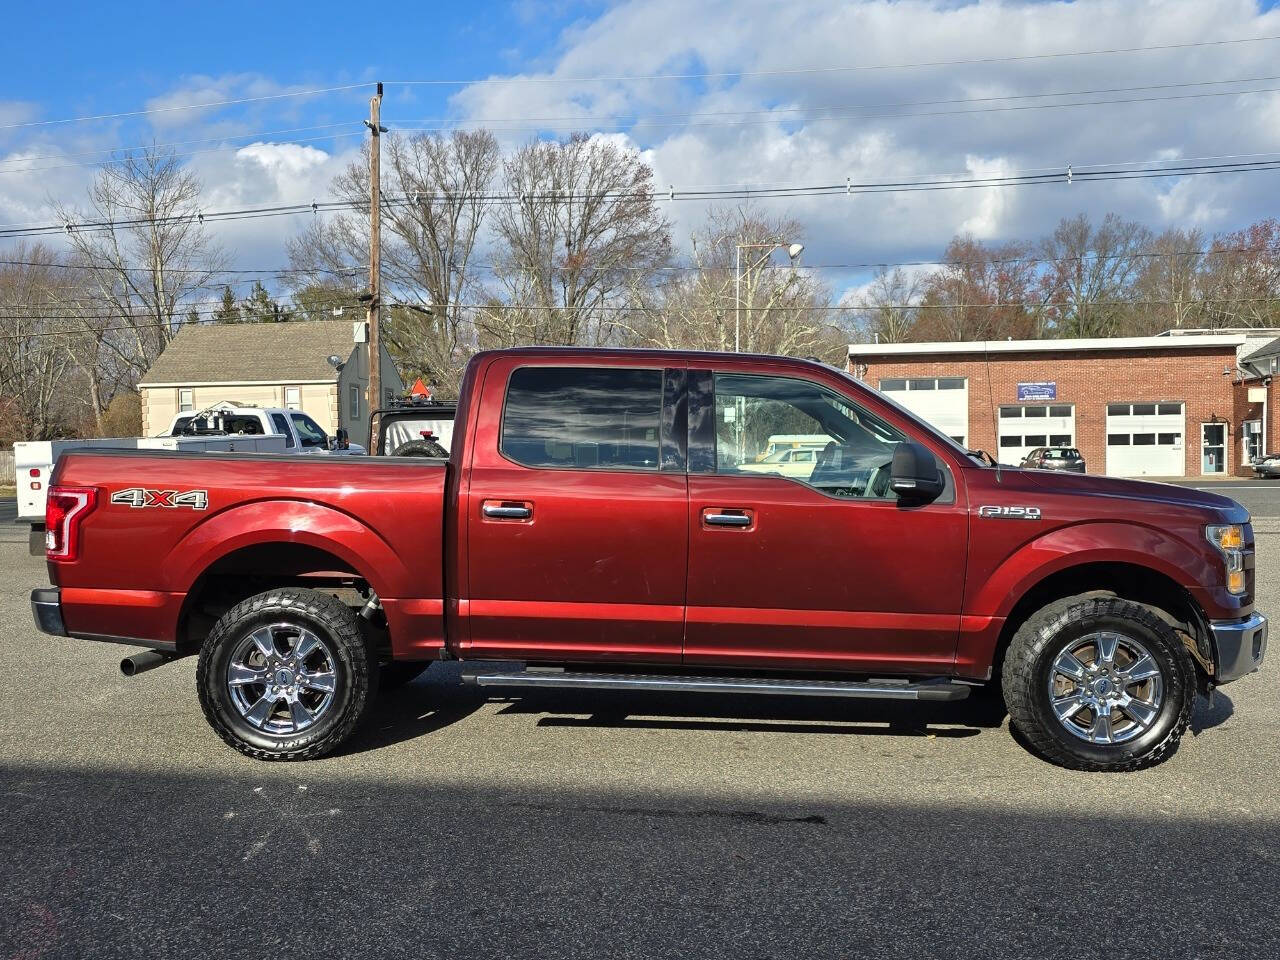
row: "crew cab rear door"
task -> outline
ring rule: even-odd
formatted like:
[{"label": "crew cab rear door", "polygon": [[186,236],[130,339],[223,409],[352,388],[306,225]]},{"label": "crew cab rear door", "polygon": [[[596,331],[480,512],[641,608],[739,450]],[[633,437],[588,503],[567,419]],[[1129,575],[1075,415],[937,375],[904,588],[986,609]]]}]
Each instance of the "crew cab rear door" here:
[{"label": "crew cab rear door", "polygon": [[485,370],[468,473],[458,498],[458,510],[465,510],[465,583],[459,593],[460,645],[466,656],[535,660],[680,662],[682,644],[688,537],[687,479],[684,460],[683,409],[677,410],[685,369],[643,356],[589,360],[518,355],[498,357]]},{"label": "crew cab rear door", "polygon": [[[949,467],[947,492],[932,504],[910,506],[899,502],[888,485],[893,450],[909,433],[887,404],[876,409],[836,376],[807,379],[793,368],[745,359],[730,366],[700,360],[689,362],[690,551],[685,662],[690,664],[942,675],[952,671],[960,623],[968,526],[962,494]],[[828,440],[807,474],[766,462],[770,435],[824,435]]]}]

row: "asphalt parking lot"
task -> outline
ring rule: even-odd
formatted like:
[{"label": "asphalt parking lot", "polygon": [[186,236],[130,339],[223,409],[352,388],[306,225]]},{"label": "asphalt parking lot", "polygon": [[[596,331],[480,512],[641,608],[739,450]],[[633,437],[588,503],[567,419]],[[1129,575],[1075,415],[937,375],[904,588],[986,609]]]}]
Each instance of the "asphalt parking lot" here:
[{"label": "asphalt parking lot", "polygon": [[[457,684],[445,665],[385,700],[373,723],[346,753],[308,764],[270,765],[250,761],[224,746],[206,726],[196,701],[190,658],[126,681],[116,667],[125,648],[40,637],[31,626],[27,594],[47,580],[43,562],[26,556],[24,531],[6,524],[0,536],[0,789],[4,794],[0,854],[0,958],[166,956],[661,957],[1260,957],[1280,955],[1275,893],[1280,887],[1280,719],[1277,659],[1196,709],[1194,728],[1173,760],[1137,775],[1067,773],[1038,760],[1011,738],[1001,710],[981,698],[954,705],[854,704],[732,697],[542,693],[486,702]],[[1259,522],[1259,608],[1280,611],[1280,520]]]}]

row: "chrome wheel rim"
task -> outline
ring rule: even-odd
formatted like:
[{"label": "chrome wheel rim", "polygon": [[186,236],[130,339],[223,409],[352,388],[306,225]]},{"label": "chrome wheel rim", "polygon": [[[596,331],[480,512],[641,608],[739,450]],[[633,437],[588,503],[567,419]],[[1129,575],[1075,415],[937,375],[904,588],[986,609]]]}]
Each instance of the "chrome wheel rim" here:
[{"label": "chrome wheel rim", "polygon": [[1099,631],[1070,642],[1054,659],[1048,680],[1049,705],[1060,724],[1074,736],[1089,743],[1106,745],[1123,743],[1138,737],[1153,725],[1160,713],[1163,697],[1163,676],[1158,663],[1142,643],[1130,636],[1108,631]]},{"label": "chrome wheel rim", "polygon": [[227,666],[226,682],[232,703],[240,716],[256,730],[274,736],[294,735],[312,726],[321,719],[332,705],[336,685],[335,658],[327,642],[309,629],[294,624],[278,623],[254,629],[235,646]]}]

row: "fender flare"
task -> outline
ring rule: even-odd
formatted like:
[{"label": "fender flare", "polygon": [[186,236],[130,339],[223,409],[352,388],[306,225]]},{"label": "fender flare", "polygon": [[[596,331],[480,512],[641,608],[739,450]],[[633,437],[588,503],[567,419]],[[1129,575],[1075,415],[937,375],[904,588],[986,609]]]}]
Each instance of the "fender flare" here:
[{"label": "fender flare", "polygon": [[237,505],[208,518],[188,532],[171,550],[166,563],[167,591],[186,594],[215,562],[238,550],[272,543],[305,545],[331,553],[347,564],[382,597],[389,583],[407,583],[408,572],[392,548],[378,532],[350,515],[332,507],[302,500],[270,499]]},{"label": "fender flare", "polygon": [[1210,579],[1215,574],[1202,553],[1193,549],[1182,539],[1152,526],[1135,522],[1091,521],[1052,530],[1023,545],[1003,560],[987,580],[980,585],[966,604],[967,613],[1004,620],[1026,594],[1046,578],[1074,567],[1097,563],[1121,563],[1148,569],[1163,575],[1187,590]]}]

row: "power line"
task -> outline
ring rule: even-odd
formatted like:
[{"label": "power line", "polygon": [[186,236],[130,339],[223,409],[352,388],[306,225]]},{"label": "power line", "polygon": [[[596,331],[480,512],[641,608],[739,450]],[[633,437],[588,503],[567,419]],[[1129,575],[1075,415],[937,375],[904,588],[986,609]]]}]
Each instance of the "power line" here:
[{"label": "power line", "polygon": [[[650,125],[657,121],[681,121],[700,118],[759,117],[776,118],[785,114],[805,114],[804,121],[847,119],[884,116],[929,116],[957,114],[961,115],[981,111],[952,111],[918,114],[810,116],[821,111],[860,110],[879,110],[912,107],[991,103],[1002,101],[1087,96],[1109,94],[1280,81],[1280,76],[1272,76],[1169,83],[1040,93],[997,95],[982,97],[940,99],[868,104],[846,104],[774,108],[755,110],[698,112],[638,115],[596,115],[545,117],[469,117],[464,119],[430,118],[408,122],[426,124],[476,124],[519,123],[527,125],[517,129],[540,129],[527,124],[568,125],[611,122],[619,124]],[[1172,98],[1141,97],[1137,98],[1055,104],[1038,104],[1024,109],[1046,109],[1054,107],[1146,102]],[[1269,92],[1275,88],[1263,90],[1228,91],[1205,93],[1197,96],[1229,96],[1248,93]],[[426,130],[434,128],[402,127],[406,130]]]},{"label": "power line", "polygon": [[[633,199],[655,201],[794,198],[816,196],[915,192],[1089,182],[1260,172],[1280,169],[1280,159],[1221,163],[1193,163],[1170,167],[1120,168],[1074,171],[1068,167],[1059,172],[935,180],[926,179],[777,186],[710,188],[687,190],[609,191],[589,195],[560,192],[525,194],[475,194],[452,197],[489,203],[503,203],[579,199]],[[359,201],[327,200],[232,210],[178,214],[166,217],[41,224],[0,230],[0,237],[30,237],[64,233],[83,233],[107,231],[121,228],[194,222],[212,223],[309,213],[315,214],[361,209]],[[423,196],[386,197],[384,207],[420,205]]]},{"label": "power line", "polygon": [[12,123],[0,125],[0,130],[20,129],[124,118],[188,110],[247,104],[357,89],[373,86],[372,82],[361,83],[303,90],[277,94],[174,105],[105,114]]},{"label": "power line", "polygon": [[699,73],[581,77],[538,77],[478,78],[459,80],[410,80],[390,81],[390,85],[413,86],[450,86],[611,82],[643,82],[667,80],[696,80],[807,75],[825,73],[870,71],[1028,61],[1063,58],[1163,51],[1243,44],[1280,40],[1280,35],[1258,37],[1074,51],[887,64],[833,66],[774,70],[734,71]]}]

